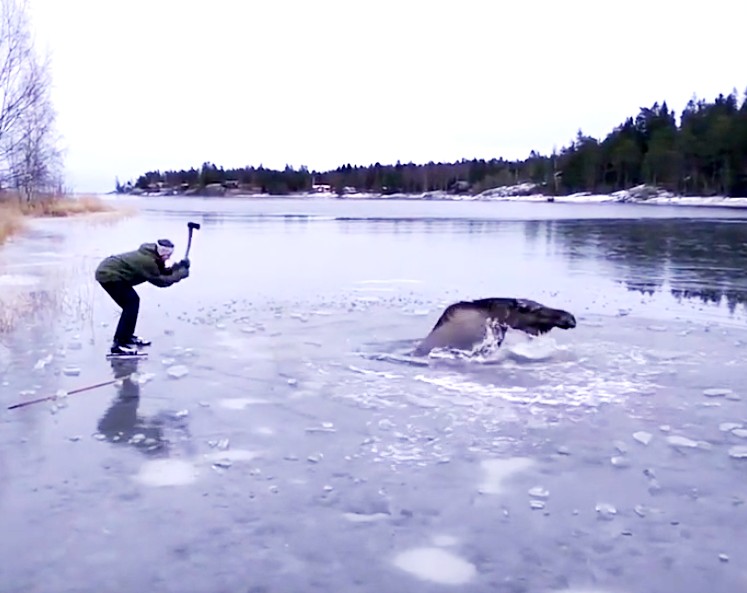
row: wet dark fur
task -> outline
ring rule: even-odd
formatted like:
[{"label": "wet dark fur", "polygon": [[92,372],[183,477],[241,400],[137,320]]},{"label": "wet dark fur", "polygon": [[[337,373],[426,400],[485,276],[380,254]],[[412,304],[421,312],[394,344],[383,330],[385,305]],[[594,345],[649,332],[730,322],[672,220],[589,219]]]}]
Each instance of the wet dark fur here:
[{"label": "wet dark fur", "polygon": [[535,336],[549,332],[552,328],[569,329],[576,327],[575,317],[569,312],[559,309],[554,309],[532,300],[511,298],[485,298],[477,300],[457,302],[446,308],[429,334],[415,350],[415,355],[423,355],[438,347],[468,348],[484,339],[487,331],[486,325],[490,324],[496,333],[502,336],[506,328],[510,327]]}]

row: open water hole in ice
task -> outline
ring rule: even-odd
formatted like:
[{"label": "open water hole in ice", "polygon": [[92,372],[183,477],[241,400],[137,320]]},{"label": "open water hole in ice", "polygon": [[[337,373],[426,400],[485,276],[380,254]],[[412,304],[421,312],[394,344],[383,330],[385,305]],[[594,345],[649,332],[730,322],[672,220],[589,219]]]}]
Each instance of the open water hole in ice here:
[{"label": "open water hole in ice", "polygon": [[[672,208],[495,204],[354,204],[326,201],[159,200],[142,203],[140,215],[103,227],[47,220],[0,255],[0,284],[42,304],[2,345],[0,399],[6,404],[137,373],[113,385],[0,414],[0,590],[110,591],[383,591],[735,591],[747,588],[747,558],[743,545],[747,426],[744,394],[746,228],[734,212]],[[203,224],[193,239],[192,276],[168,290],[142,285],[139,332],[155,340],[147,360],[108,362],[104,357],[118,312],[90,276],[100,257],[167,235],[183,250],[187,219]],[[485,358],[439,352],[416,358],[410,352],[450,301],[483,296],[525,296],[575,313],[579,327],[533,339],[511,331],[502,347]]]}]

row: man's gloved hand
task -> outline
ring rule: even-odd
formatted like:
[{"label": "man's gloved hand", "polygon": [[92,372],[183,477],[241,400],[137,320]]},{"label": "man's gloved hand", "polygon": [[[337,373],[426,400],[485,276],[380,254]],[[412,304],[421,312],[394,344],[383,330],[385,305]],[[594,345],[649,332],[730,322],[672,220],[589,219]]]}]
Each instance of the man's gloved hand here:
[{"label": "man's gloved hand", "polygon": [[178,275],[180,280],[189,277],[189,270],[190,264],[189,260],[185,258],[180,261],[175,263],[171,268],[173,273]]}]

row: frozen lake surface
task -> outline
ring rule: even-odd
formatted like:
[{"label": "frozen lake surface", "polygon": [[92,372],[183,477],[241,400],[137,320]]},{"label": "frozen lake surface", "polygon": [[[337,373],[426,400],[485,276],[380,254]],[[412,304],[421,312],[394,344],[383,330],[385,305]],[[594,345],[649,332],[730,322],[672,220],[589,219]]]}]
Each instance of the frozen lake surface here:
[{"label": "frozen lake surface", "polygon": [[[0,338],[0,592],[303,592],[460,591],[470,592],[727,593],[747,590],[747,510],[747,394],[745,387],[747,272],[747,214],[736,210],[663,206],[265,199],[246,200],[161,198],[132,200],[140,213],[116,222],[46,220],[0,250],[0,292],[26,315],[15,331]],[[575,313],[579,326],[532,339],[514,332],[491,356],[475,358],[438,352],[414,358],[412,349],[451,302],[487,296],[527,297]],[[183,254],[189,219],[203,225],[193,238],[191,278],[169,289],[142,286],[138,333],[154,340],[146,360],[110,362],[104,358],[120,311],[93,279],[93,270],[102,257],[168,236]],[[7,411],[14,403],[134,374],[120,382],[50,402]]]}]

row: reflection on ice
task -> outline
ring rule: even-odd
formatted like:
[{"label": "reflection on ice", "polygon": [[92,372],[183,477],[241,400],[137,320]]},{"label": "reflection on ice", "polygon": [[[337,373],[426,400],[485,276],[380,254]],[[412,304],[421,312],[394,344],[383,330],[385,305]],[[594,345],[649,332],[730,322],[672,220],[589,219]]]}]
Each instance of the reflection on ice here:
[{"label": "reflection on ice", "polygon": [[224,398],[218,401],[218,405],[229,410],[242,410],[252,405],[267,404],[272,403],[271,401],[259,398],[244,397],[242,398]]},{"label": "reflection on ice", "polygon": [[135,480],[143,485],[154,487],[181,486],[190,484],[196,481],[199,473],[196,467],[189,461],[178,459],[153,459],[145,462],[134,477]]},{"label": "reflection on ice", "polygon": [[505,482],[511,477],[528,469],[535,464],[533,459],[521,457],[497,459],[486,459],[481,462],[481,466],[484,474],[483,480],[478,489],[479,492],[485,494],[501,494],[505,489]]},{"label": "reflection on ice", "polygon": [[232,449],[203,454],[200,458],[194,460],[177,458],[167,458],[148,460],[141,465],[139,471],[133,476],[134,480],[145,486],[155,487],[176,486],[184,486],[195,483],[201,475],[200,467],[205,464],[225,469],[229,467],[235,462],[251,461],[261,456],[261,452],[237,449]]},{"label": "reflection on ice", "polygon": [[462,585],[471,581],[477,574],[475,566],[457,555],[437,547],[412,548],[399,554],[394,559],[395,566],[421,579],[445,585]]}]

